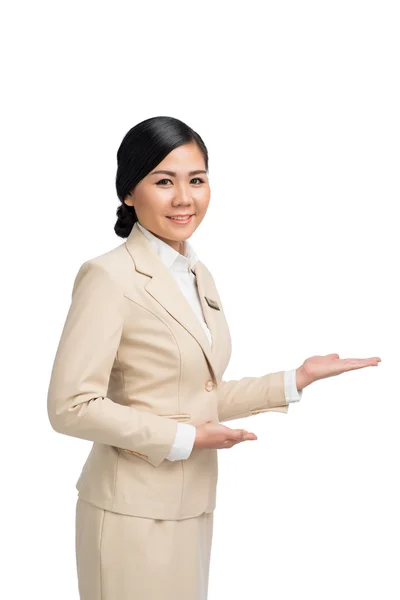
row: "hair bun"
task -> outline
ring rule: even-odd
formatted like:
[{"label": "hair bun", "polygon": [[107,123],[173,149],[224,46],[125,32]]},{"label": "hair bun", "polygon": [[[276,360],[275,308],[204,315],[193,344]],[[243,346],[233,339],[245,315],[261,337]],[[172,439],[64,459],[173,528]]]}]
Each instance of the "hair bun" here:
[{"label": "hair bun", "polygon": [[117,216],[117,220],[114,227],[114,230],[117,235],[123,238],[127,238],[129,235],[135,223],[138,219],[137,218],[136,212],[133,206],[129,206],[123,201],[119,207],[118,207],[116,212]]}]

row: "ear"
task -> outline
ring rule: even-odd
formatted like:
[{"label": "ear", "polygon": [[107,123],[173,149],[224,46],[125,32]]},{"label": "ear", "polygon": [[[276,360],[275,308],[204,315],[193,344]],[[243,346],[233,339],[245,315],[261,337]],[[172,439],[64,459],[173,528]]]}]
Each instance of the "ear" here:
[{"label": "ear", "polygon": [[124,198],[123,202],[127,205],[130,206],[134,206],[133,197],[131,192]]}]

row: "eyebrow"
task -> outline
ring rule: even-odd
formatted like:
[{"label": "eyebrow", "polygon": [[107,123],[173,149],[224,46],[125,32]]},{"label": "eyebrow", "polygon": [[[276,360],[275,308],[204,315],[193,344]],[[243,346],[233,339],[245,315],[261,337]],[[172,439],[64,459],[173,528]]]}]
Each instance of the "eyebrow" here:
[{"label": "eyebrow", "polygon": [[[176,172],[165,170],[159,170],[151,172],[151,175],[158,174],[167,174],[171,176],[176,176],[177,174]],[[191,177],[193,175],[202,173],[205,174],[207,173],[206,170],[193,170],[195,171],[191,171],[188,173]]]}]

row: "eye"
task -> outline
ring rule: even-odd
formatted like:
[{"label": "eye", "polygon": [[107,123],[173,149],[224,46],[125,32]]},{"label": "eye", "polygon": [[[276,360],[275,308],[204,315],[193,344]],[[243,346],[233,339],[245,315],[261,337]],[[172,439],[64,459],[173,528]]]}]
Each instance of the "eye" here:
[{"label": "eye", "polygon": [[[156,185],[166,185],[166,181],[167,182],[173,183],[172,182],[169,178],[165,178],[156,182]],[[204,183],[204,181],[203,179],[199,177],[194,177],[196,178],[192,178],[191,182],[198,180],[197,181],[197,185]]]}]

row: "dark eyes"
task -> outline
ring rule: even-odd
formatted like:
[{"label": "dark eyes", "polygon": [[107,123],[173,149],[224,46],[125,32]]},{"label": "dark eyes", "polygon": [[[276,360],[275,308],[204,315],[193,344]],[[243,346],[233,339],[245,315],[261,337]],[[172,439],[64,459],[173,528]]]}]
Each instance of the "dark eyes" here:
[{"label": "dark eyes", "polygon": [[[171,180],[167,178],[165,178],[156,182],[156,185],[165,185],[165,182],[171,182]],[[196,178],[192,178],[191,182],[194,182],[192,181],[196,180],[201,183],[204,183],[204,180],[198,177],[194,177]]]}]

